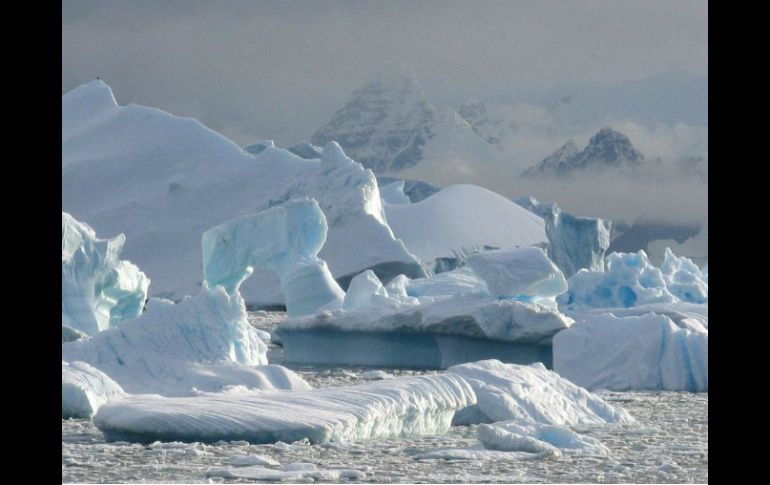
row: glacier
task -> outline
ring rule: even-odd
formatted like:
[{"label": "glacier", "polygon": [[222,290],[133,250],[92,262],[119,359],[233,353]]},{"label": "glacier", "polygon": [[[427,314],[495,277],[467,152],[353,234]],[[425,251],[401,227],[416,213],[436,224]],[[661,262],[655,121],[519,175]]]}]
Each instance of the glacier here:
[{"label": "glacier", "polygon": [[126,395],[122,387],[104,373],[83,362],[70,362],[62,361],[62,418],[78,418],[89,419],[96,413],[100,406],[112,400]]},{"label": "glacier", "polygon": [[310,386],[295,373],[280,366],[267,365],[266,346],[259,338],[256,329],[247,322],[244,302],[238,293],[230,296],[221,285],[211,289],[204,281],[202,290],[194,297],[187,297],[177,304],[163,303],[154,304],[139,318],[124,322],[118,327],[100,332],[89,340],[81,340],[62,344],[62,359],[69,362],[81,361],[106,374],[128,393],[156,393],[168,396],[193,395],[202,391],[219,391],[228,386],[239,385],[255,389],[306,389]]},{"label": "glacier", "polygon": [[[334,142],[323,147],[321,159],[309,160],[270,145],[256,155],[249,154],[232,142],[193,119],[178,117],[154,108],[136,105],[118,106],[110,87],[97,79],[62,95],[62,209],[88,223],[100,234],[124,233],[130,242],[122,256],[138,265],[152,280],[151,295],[178,301],[199,291],[201,278],[200,238],[205,230],[233,218],[261,211],[295,198],[308,197],[316,199],[328,222],[327,242],[318,256],[326,261],[332,274],[344,289],[351,278],[365,269],[373,269],[384,282],[402,272],[413,278],[426,276],[414,255],[397,239],[387,221],[374,174],[345,156]],[[271,270],[257,270],[239,291],[251,306],[284,304],[279,277]]]},{"label": "glacier", "polygon": [[255,268],[271,269],[279,276],[288,314],[292,317],[314,313],[321,306],[342,302],[345,293],[333,278],[325,262],[316,256],[326,240],[327,230],[326,218],[314,199],[295,199],[253,215],[248,215],[226,222],[208,230],[203,234],[202,243],[204,277],[210,288],[220,285],[231,295],[237,292],[243,281],[251,275]]},{"label": "glacier", "polygon": [[635,420],[621,408],[612,406],[600,397],[575,384],[557,372],[549,370],[539,363],[528,365],[506,364],[497,360],[492,359],[449,367],[446,372],[459,375],[466,379],[476,394],[477,404],[456,413],[453,423],[459,425],[517,420],[557,426],[571,426],[613,423],[631,423]]},{"label": "glacier", "polygon": [[77,338],[77,332],[92,335],[116,325],[122,321],[138,317],[141,313],[147,296],[150,280],[131,262],[119,259],[126,239],[124,235],[120,234],[111,239],[98,239],[94,230],[88,225],[78,221],[68,213],[62,211],[62,319],[63,333],[71,336],[67,338]]},{"label": "glacier", "polygon": [[577,321],[568,329],[557,334],[553,340],[554,370],[571,381],[587,389],[632,390],[666,390],[708,392],[708,330],[694,318],[682,318],[678,324],[667,316],[649,312],[641,315],[616,316],[610,313],[573,314]]},{"label": "glacier", "polygon": [[394,437],[445,433],[450,426],[455,411],[476,403],[473,391],[461,377],[446,374],[389,379],[352,386],[289,392],[269,392],[217,393],[191,397],[133,396],[103,405],[93,420],[108,440],[148,442],[156,441],[213,442],[220,440],[243,440],[255,444],[270,443],[281,441],[288,443],[306,439],[313,443],[360,440],[377,437]]},{"label": "glacier", "polygon": [[598,308],[631,307],[645,304],[686,302],[700,304],[708,304],[708,277],[688,258],[675,256],[670,250],[666,250],[663,264],[658,268],[651,264],[644,250],[637,253],[611,253],[607,258],[607,272],[581,270],[568,279],[569,290],[557,298],[560,308],[591,307]]},{"label": "glacier", "polygon": [[605,254],[610,245],[610,233],[612,226],[612,221],[605,219],[586,217],[580,217],[564,212],[555,204],[541,203],[532,197],[523,197],[515,200],[518,204],[543,218],[545,222],[545,230],[548,241],[547,253],[550,259],[569,277],[581,269],[599,272],[604,271],[604,260]]}]

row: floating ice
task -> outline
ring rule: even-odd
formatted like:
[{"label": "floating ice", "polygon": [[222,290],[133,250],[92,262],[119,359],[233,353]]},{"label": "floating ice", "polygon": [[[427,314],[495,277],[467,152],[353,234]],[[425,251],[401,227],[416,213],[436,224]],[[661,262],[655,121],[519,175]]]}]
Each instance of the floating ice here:
[{"label": "floating ice", "polygon": [[[316,199],[327,220],[329,228],[326,244],[319,254],[327,263],[332,274],[344,288],[351,278],[365,269],[372,269],[385,282],[401,272],[411,277],[426,276],[417,260],[394,235],[386,220],[376,180],[372,172],[353,162],[336,163],[330,153],[326,162],[303,159],[288,151],[269,146],[257,155],[251,155],[229,140],[192,119],[178,117],[156,109],[136,105],[118,106],[109,87],[101,81],[93,81],[62,96],[62,205],[65,210],[88,222],[99,234],[125,233],[129,242],[122,256],[138,265],[152,280],[152,295],[177,300],[198,292],[201,276],[200,236],[209,228],[236,217],[261,211],[296,198],[307,197]],[[248,304],[256,305],[284,304],[279,278],[272,270],[256,270],[239,290]]]},{"label": "floating ice", "polygon": [[538,363],[528,366],[502,363],[496,359],[477,362],[450,367],[447,371],[461,376],[469,382],[477,396],[477,404],[457,413],[453,424],[469,424],[516,420],[525,420],[547,425],[566,426],[593,424],[634,422],[633,418],[621,408],[614,407],[599,397],[576,385]]},{"label": "floating ice", "polygon": [[287,150],[292,153],[304,159],[321,159],[323,151],[322,148],[307,142],[302,142],[288,148]]},{"label": "floating ice", "polygon": [[113,399],[125,396],[123,389],[107,375],[83,362],[68,362],[62,361],[62,418],[81,418],[90,419],[97,411],[100,406]]},{"label": "floating ice", "polygon": [[561,211],[556,204],[549,204],[541,203],[532,197],[525,197],[515,200],[518,204],[543,218],[545,222],[545,230],[548,240],[548,256],[564,273],[568,278],[581,269],[600,272],[604,270],[604,255],[610,245],[610,239],[611,221],[603,219],[586,217],[578,217]]},{"label": "floating ice", "polygon": [[482,252],[470,256],[465,263],[480,277],[484,280],[491,296],[498,298],[511,298],[534,302],[558,296],[567,290],[567,282],[564,276],[557,266],[548,258],[542,249],[534,247],[515,248]]},{"label": "floating ice", "polygon": [[595,438],[579,434],[565,427],[518,420],[490,424],[481,424],[478,429],[479,442],[487,449],[511,452],[526,452],[560,457],[562,453],[577,455],[607,456],[610,450]]},{"label": "floating ice", "polygon": [[401,239],[409,250],[425,264],[431,264],[438,258],[453,258],[458,248],[484,247],[507,248],[545,243],[547,239],[543,219],[501,195],[475,185],[455,185],[449,186],[419,202],[410,204],[386,204],[387,219],[396,236]]},{"label": "floating ice", "polygon": [[207,472],[206,477],[216,477],[275,482],[291,482],[295,483],[306,480],[317,481],[339,481],[343,479],[361,480],[367,477],[365,473],[357,470],[349,469],[319,469],[313,464],[290,464],[280,470],[267,468],[260,466],[229,468],[213,468]]},{"label": "floating ice", "polygon": [[365,311],[376,312],[381,309],[383,311],[394,311],[399,309],[419,305],[419,300],[406,294],[406,282],[402,274],[395,278],[385,288],[372,270],[366,270],[352,279],[344,298],[343,309],[348,310],[362,309]]},{"label": "floating ice", "polygon": [[257,155],[264,151],[265,149],[270,148],[275,148],[274,140],[264,140],[255,143],[248,146],[244,147],[244,151],[253,155]]},{"label": "floating ice", "polygon": [[695,264],[686,258],[678,258],[667,250],[663,264],[660,269],[652,265],[644,251],[636,253],[612,253],[607,257],[607,273],[582,270],[568,279],[569,291],[557,298],[560,306],[568,308],[578,307],[631,307],[651,303],[675,303],[679,302],[708,303],[708,285],[706,277]]},{"label": "floating ice", "polygon": [[698,330],[699,321],[693,319],[685,324],[689,328],[680,328],[667,316],[649,313],[641,316],[617,317],[611,314],[588,314],[575,316],[579,321],[567,330],[557,334],[553,341],[554,370],[569,380],[588,389],[633,390],[653,389],[708,392],[708,330]]},{"label": "floating ice", "polygon": [[383,201],[388,204],[409,204],[413,202],[409,198],[404,191],[405,180],[400,179],[385,185],[380,186],[380,194]]},{"label": "floating ice", "polygon": [[93,229],[87,225],[76,220],[68,213],[62,211],[62,325],[89,335],[93,335],[119,323],[123,320],[136,318],[141,314],[147,294],[150,281],[134,264],[119,258],[125,239],[124,235],[120,234],[112,239],[98,239]]},{"label": "floating ice", "polygon": [[252,274],[255,268],[262,268],[274,271],[280,278],[289,317],[311,314],[320,307],[332,303],[341,303],[345,293],[333,278],[325,262],[316,256],[326,240],[327,226],[325,217],[315,200],[297,199],[253,215],[244,216],[224,223],[208,230],[203,234],[202,243],[204,277],[210,287],[222,285],[230,295],[236,293],[242,282]]},{"label": "floating ice", "polygon": [[155,440],[215,442],[219,440],[244,440],[250,443],[292,442],[307,439],[312,443],[331,441],[348,441],[379,437],[398,437],[447,432],[455,411],[476,403],[471,386],[459,376],[448,374],[435,375],[388,379],[354,386],[279,393],[208,394],[195,397],[167,398],[155,395],[129,396],[124,400],[102,406],[93,420],[109,440],[150,442]]},{"label": "floating ice", "polygon": [[299,376],[280,366],[267,366],[266,347],[246,318],[245,306],[239,294],[229,296],[222,286],[210,290],[205,283],[198,296],[186,298],[176,305],[164,304],[157,306],[138,319],[125,322],[118,327],[101,332],[88,341],[69,342],[62,345],[62,359],[70,361],[78,360],[85,362],[108,375],[130,393],[158,393],[164,395],[189,395],[201,391],[221,391],[225,386],[237,384],[256,389],[306,389],[310,387]]}]

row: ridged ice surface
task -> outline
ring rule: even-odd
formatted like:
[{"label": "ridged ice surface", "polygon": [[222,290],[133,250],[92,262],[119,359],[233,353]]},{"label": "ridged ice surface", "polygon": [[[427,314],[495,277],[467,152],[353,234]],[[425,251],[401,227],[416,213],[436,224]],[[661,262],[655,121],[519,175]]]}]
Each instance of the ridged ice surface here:
[{"label": "ridged ice surface", "polygon": [[133,396],[101,407],[93,422],[111,439],[147,442],[156,440],[192,442],[196,441],[243,440],[254,443],[290,442],[306,439],[314,443],[330,441],[349,441],[388,436],[405,436],[443,433],[448,429],[455,411],[475,403],[475,395],[466,380],[454,375],[433,375],[384,380],[348,387],[278,393],[244,393],[210,394],[195,397],[167,398],[153,395]]},{"label": "ridged ice surface", "polygon": [[[102,434],[89,420],[62,420],[62,482],[114,482],[253,483],[257,478],[223,478],[223,469],[244,475],[259,462],[266,458],[281,465],[263,465],[261,473],[282,471],[299,463],[311,463],[318,469],[337,473],[319,474],[318,482],[368,483],[423,482],[497,483],[523,482],[534,483],[585,482],[636,483],[708,483],[708,394],[642,392],[638,393],[606,393],[601,396],[614,404],[622,406],[637,419],[637,424],[604,426],[582,430],[584,435],[598,439],[610,450],[608,456],[585,456],[566,454],[559,458],[522,459],[533,454],[487,450],[465,454],[466,460],[429,458],[424,455],[446,449],[478,447],[478,426],[452,427],[446,434],[406,438],[381,438],[358,442],[312,445],[308,443],[255,445],[237,441],[210,444],[158,443],[147,445],[123,443],[106,443]],[[318,370],[297,370],[315,385],[361,382],[361,369],[331,369],[324,377]],[[293,473],[290,482],[313,481],[309,471],[301,480]]]}]

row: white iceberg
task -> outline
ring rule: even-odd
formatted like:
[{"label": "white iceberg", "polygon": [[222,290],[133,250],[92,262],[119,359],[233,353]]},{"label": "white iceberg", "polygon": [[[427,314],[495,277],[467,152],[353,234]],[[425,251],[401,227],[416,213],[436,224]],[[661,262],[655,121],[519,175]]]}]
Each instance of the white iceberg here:
[{"label": "white iceberg", "polygon": [[130,396],[123,400],[102,406],[93,421],[109,440],[151,442],[155,440],[215,442],[219,440],[244,440],[254,444],[282,441],[287,443],[307,439],[312,443],[331,441],[349,441],[380,437],[398,437],[447,432],[455,411],[475,403],[475,395],[466,381],[458,376],[447,374],[389,379],[354,386],[279,393],[208,394],[195,397],[168,398],[150,395]]},{"label": "white iceberg", "polygon": [[612,314],[587,314],[577,317],[579,322],[554,337],[553,346],[554,370],[571,381],[588,389],[631,390],[670,390],[708,392],[708,331],[696,318],[683,318],[680,327],[667,316],[648,313],[644,315],[617,317]]},{"label": "white iceberg", "polygon": [[428,267],[438,258],[455,258],[458,250],[474,248],[509,248],[519,246],[544,245],[547,241],[543,219],[508,199],[485,188],[473,185],[451,185],[419,202],[410,204],[385,204],[387,219],[396,236],[401,239],[409,250]]},{"label": "white iceberg", "polygon": [[[373,272],[364,272],[353,279],[342,305],[327,305],[312,315],[288,319],[276,328],[273,335],[284,345],[284,361],[299,364],[388,366],[442,369],[455,364],[491,358],[520,363],[543,362],[551,366],[551,338],[559,331],[568,327],[572,320],[555,309],[555,305],[544,305],[554,293],[561,274],[551,263],[543,272],[524,267],[515,287],[528,294],[529,301],[491,296],[484,281],[469,268],[441,273],[431,278],[411,280],[402,275],[383,285]],[[511,271],[508,277],[495,274],[495,282],[514,288],[515,271]],[[494,275],[494,269],[486,265],[485,270]],[[535,248],[546,262],[543,252]]]},{"label": "white iceberg", "polygon": [[206,477],[218,477],[234,479],[257,480],[271,482],[280,482],[301,483],[308,480],[317,481],[321,480],[335,482],[345,479],[360,480],[366,478],[366,474],[358,470],[348,469],[319,469],[314,464],[304,463],[296,463],[285,466],[281,469],[272,469],[261,466],[220,468],[213,468],[207,472]]},{"label": "white iceberg", "polygon": [[691,261],[685,257],[679,258],[667,250],[663,264],[660,269],[651,264],[645,252],[641,250],[637,253],[613,253],[608,256],[606,272],[599,272],[582,270],[568,279],[569,291],[557,298],[560,307],[572,310],[578,310],[582,307],[606,308],[639,306],[645,304],[686,302],[700,304],[708,304],[708,277]]},{"label": "white iceberg", "polygon": [[577,433],[565,427],[518,420],[488,424],[481,424],[478,429],[479,441],[485,449],[510,452],[524,452],[557,457],[563,454],[602,456],[608,455],[610,450],[597,439]]},{"label": "white iceberg", "polygon": [[[327,242],[318,256],[326,261],[332,274],[344,288],[352,277],[366,269],[373,269],[384,282],[401,272],[411,277],[426,276],[417,260],[395,236],[387,223],[375,177],[371,171],[345,157],[334,142],[323,148],[323,160],[306,160],[285,150],[267,146],[257,155],[251,155],[229,140],[192,119],[177,117],[157,109],[134,105],[118,106],[109,87],[101,81],[92,81],[62,96],[62,205],[64,210],[87,222],[100,234],[125,233],[130,242],[123,255],[138,265],[152,280],[152,295],[177,300],[199,291],[201,278],[200,238],[204,231],[224,221],[270,208],[295,198],[308,197],[316,199],[328,222]],[[272,270],[257,270],[239,290],[250,305],[284,304],[279,278]]]},{"label": "white iceberg", "polygon": [[143,309],[150,281],[133,263],[119,259],[126,238],[122,233],[111,239],[98,239],[93,229],[87,225],[76,220],[68,213],[62,211],[62,325],[70,329],[62,331],[72,338],[72,330],[91,335],[116,325],[121,321],[138,317]]},{"label": "white iceberg", "polygon": [[497,298],[511,298],[527,301],[538,302],[542,300],[551,299],[563,293],[568,289],[567,282],[562,272],[546,255],[542,249],[535,247],[523,247],[482,252],[467,257],[466,263],[477,275],[483,279],[491,296]]},{"label": "white iceberg", "polygon": [[325,262],[316,256],[326,240],[327,230],[326,218],[315,200],[297,199],[253,215],[248,215],[226,222],[208,230],[203,234],[202,243],[204,277],[210,288],[221,284],[230,295],[237,292],[243,281],[251,275],[255,268],[271,269],[279,276],[284,294],[288,315],[292,317],[313,313],[320,307],[328,304],[341,303],[345,293],[333,278]]},{"label": "white iceberg", "polygon": [[545,222],[545,230],[548,241],[548,256],[564,273],[568,278],[581,269],[598,272],[604,271],[604,256],[610,245],[610,231],[613,223],[609,220],[596,218],[574,216],[560,210],[556,204],[549,204],[541,203],[532,197],[525,197],[515,200],[518,204],[543,218]]},{"label": "white iceberg", "polygon": [[412,203],[411,199],[404,193],[405,181],[406,180],[400,179],[384,185],[380,185],[380,193],[382,201],[387,204],[408,204]]},{"label": "white iceberg", "polygon": [[308,384],[296,374],[280,366],[267,365],[266,346],[259,338],[256,329],[247,322],[244,301],[237,292],[231,296],[220,286],[210,290],[206,283],[197,296],[186,298],[178,304],[158,304],[140,318],[125,322],[119,327],[101,332],[88,341],[69,342],[62,345],[62,359],[69,361],[83,361],[108,375],[128,393],[157,393],[169,396],[192,395],[202,391],[220,391],[228,385],[239,385],[256,389],[309,389]]},{"label": "white iceberg", "polygon": [[625,410],[611,405],[599,397],[538,363],[529,366],[503,363],[497,360],[487,360],[450,367],[447,372],[464,377],[475,391],[477,404],[456,414],[453,424],[469,424],[519,420],[557,426],[570,426],[612,423],[629,423],[635,421]]},{"label": "white iceberg", "polygon": [[77,361],[71,362],[62,361],[62,418],[82,418],[89,419],[96,413],[100,406],[113,399],[125,396],[123,389],[107,375],[85,363]]}]

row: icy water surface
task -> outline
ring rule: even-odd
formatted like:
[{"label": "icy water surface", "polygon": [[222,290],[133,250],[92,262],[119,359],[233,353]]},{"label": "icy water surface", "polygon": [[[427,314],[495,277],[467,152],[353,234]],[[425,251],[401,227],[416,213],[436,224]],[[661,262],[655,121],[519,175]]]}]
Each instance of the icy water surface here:
[{"label": "icy water surface", "polygon": [[[379,439],[351,443],[250,445],[244,442],[222,442],[215,444],[156,443],[148,446],[128,443],[106,443],[100,431],[86,420],[62,420],[62,482],[146,482],[239,483],[259,480],[302,482],[533,482],[698,482],[708,482],[708,395],[672,392],[636,392],[632,393],[603,393],[604,398],[628,410],[639,421],[634,425],[612,425],[581,430],[603,442],[612,451],[608,457],[566,456],[556,459],[524,460],[464,460],[425,459],[420,455],[442,448],[468,448],[477,444],[476,426],[454,427],[445,435],[403,439]],[[315,387],[339,386],[383,377],[383,372],[351,367],[322,369],[292,367]],[[252,314],[254,324],[266,330],[281,319],[281,314]],[[270,472],[261,471],[250,479],[228,478],[238,474],[248,475],[250,466],[262,463]],[[389,375],[411,375],[425,372],[383,369]],[[270,362],[280,363],[280,349],[271,346]],[[291,470],[312,469],[314,464],[316,470],[308,473],[280,472],[285,468]]]}]

